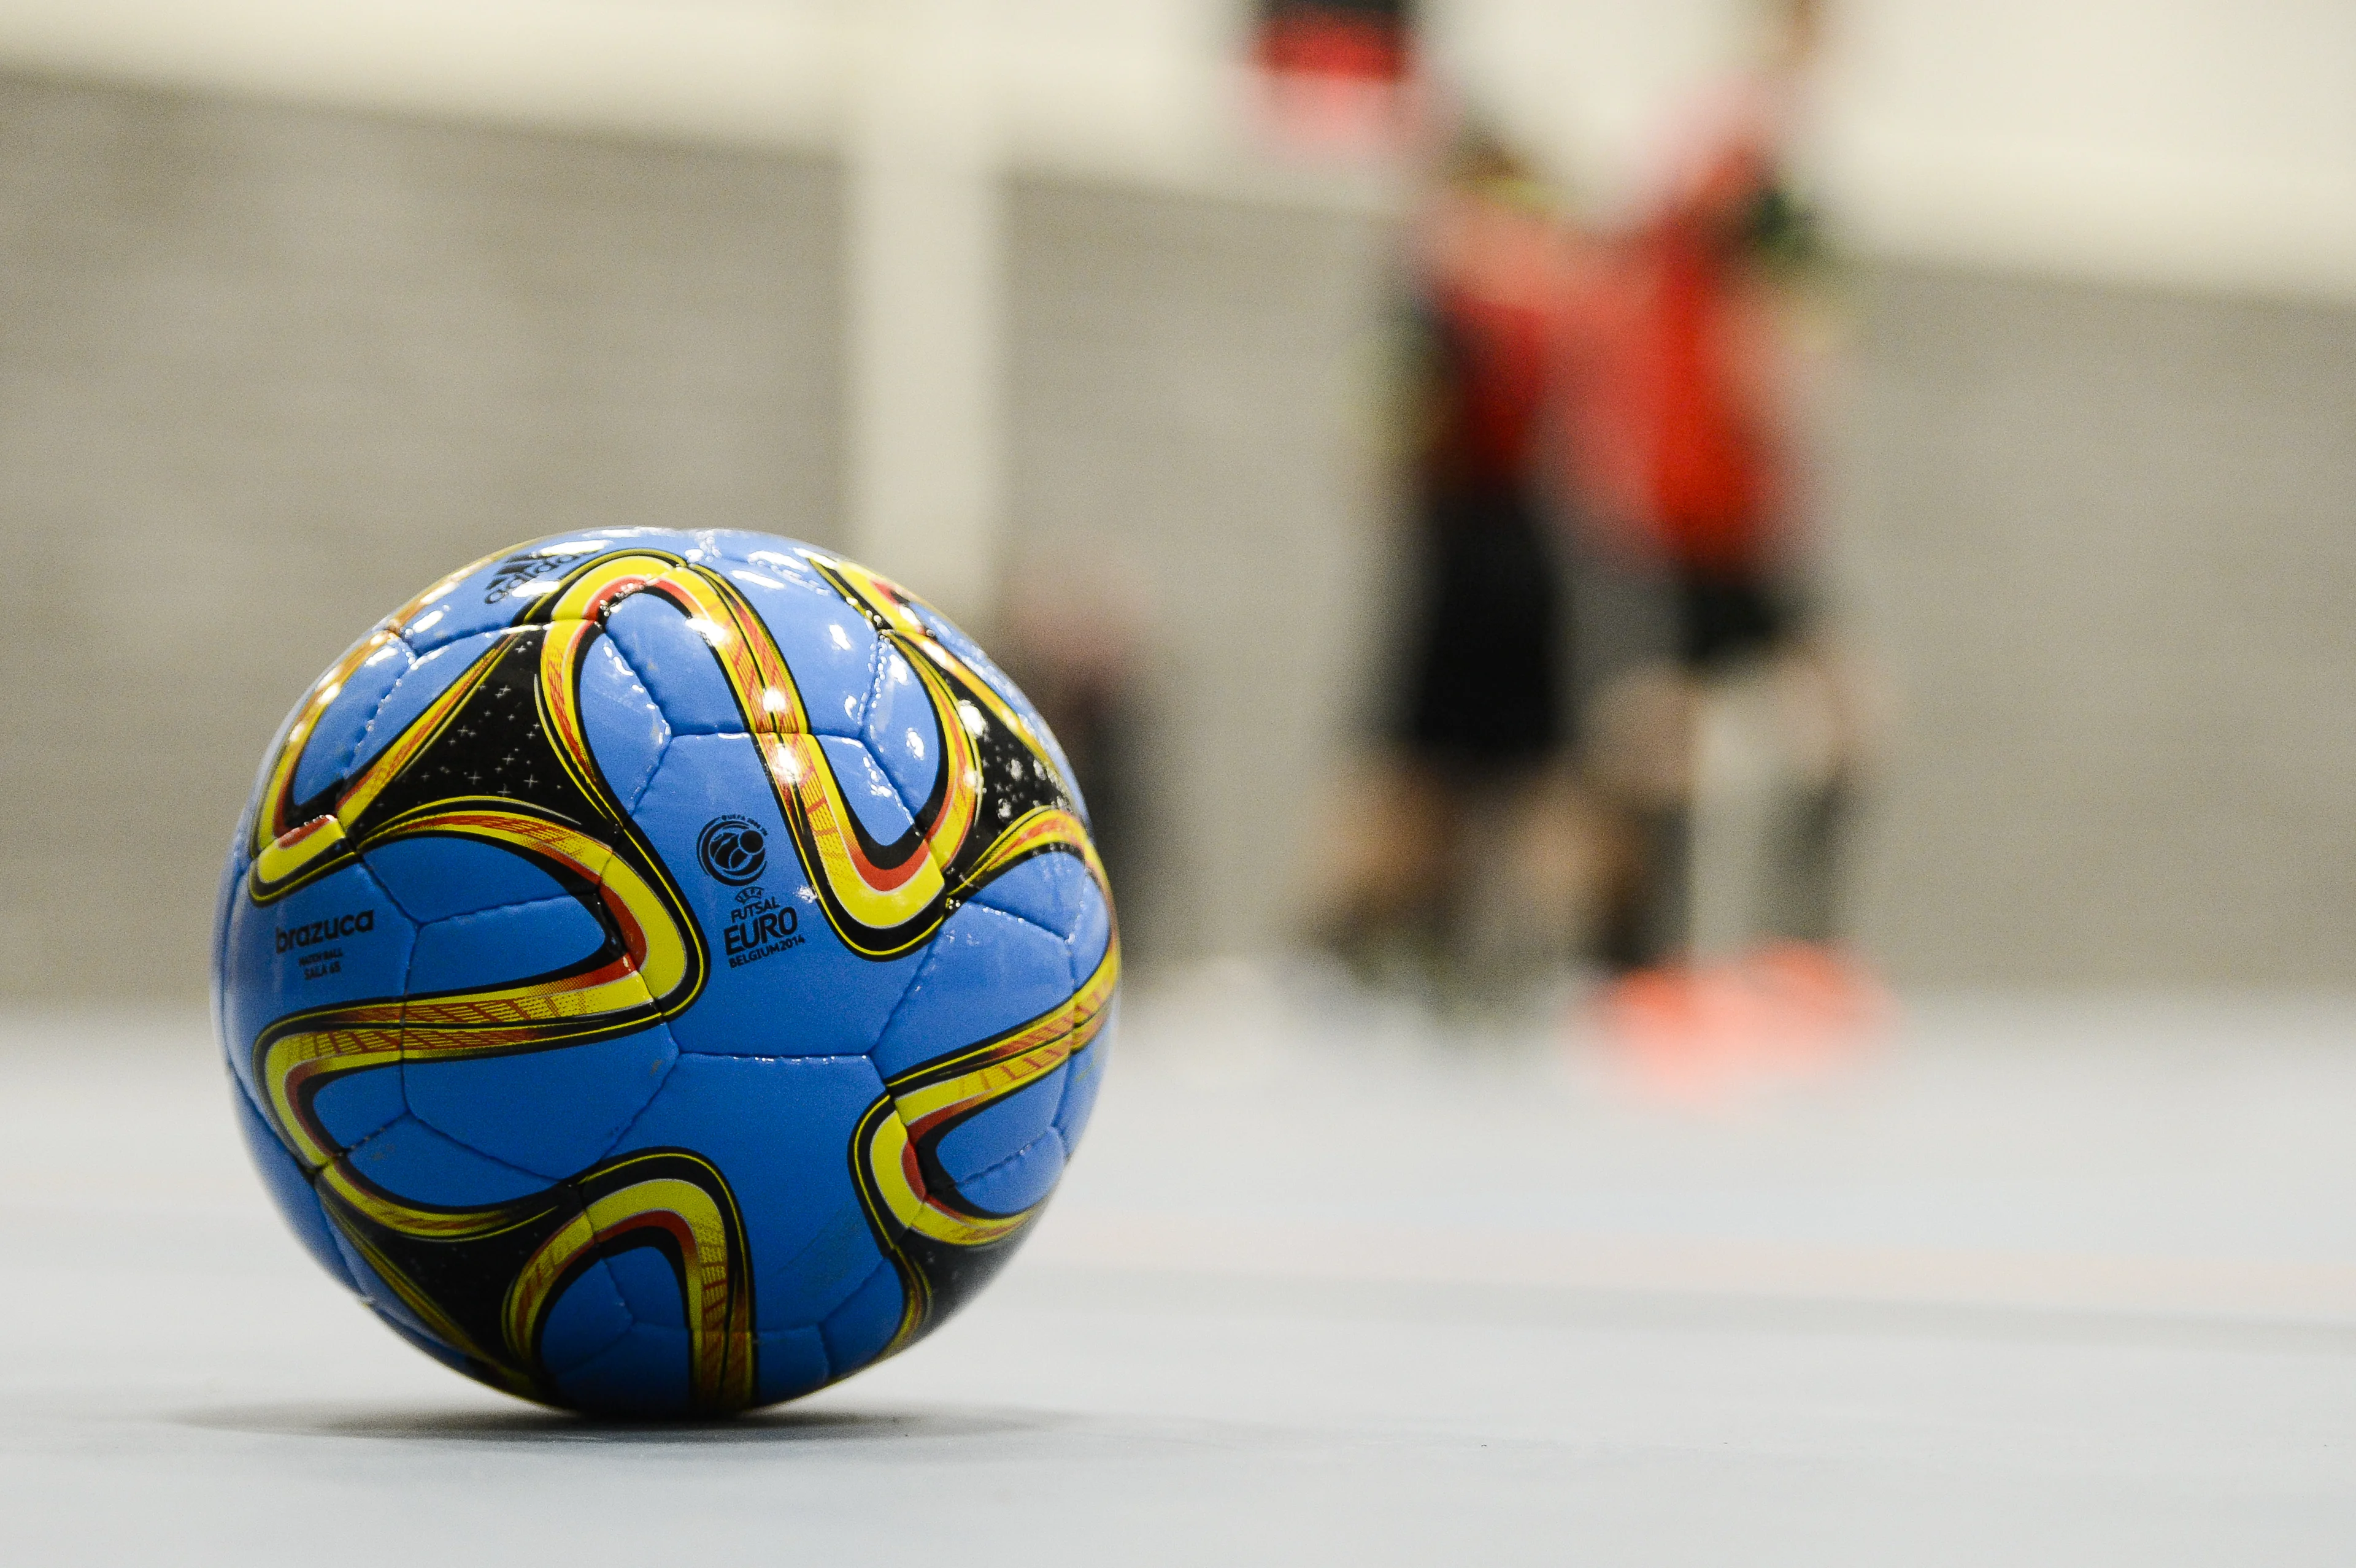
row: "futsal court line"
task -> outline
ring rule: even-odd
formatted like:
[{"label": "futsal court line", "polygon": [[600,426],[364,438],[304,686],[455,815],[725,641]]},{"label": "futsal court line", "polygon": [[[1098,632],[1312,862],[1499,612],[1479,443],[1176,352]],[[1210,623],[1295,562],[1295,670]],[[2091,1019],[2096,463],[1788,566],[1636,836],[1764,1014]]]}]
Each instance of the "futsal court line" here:
[{"label": "futsal court line", "polygon": [[1851,1245],[1740,1240],[1677,1239],[1370,1225],[1316,1225],[1225,1221],[1070,1207],[1051,1211],[1027,1251],[1031,1261],[1066,1268],[1152,1275],[1225,1275],[1323,1284],[1532,1287],[1562,1292],[1895,1307],[2238,1319],[2356,1329],[2356,1265],[2269,1259]]}]

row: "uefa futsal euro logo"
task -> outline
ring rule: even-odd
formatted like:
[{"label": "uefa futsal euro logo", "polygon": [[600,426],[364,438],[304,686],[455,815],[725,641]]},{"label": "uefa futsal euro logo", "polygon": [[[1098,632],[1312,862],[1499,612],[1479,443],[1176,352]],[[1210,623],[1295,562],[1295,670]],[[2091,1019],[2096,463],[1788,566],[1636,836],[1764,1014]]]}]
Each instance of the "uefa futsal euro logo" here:
[{"label": "uefa futsal euro logo", "polygon": [[756,823],[740,815],[723,815],[705,824],[698,837],[697,856],[703,869],[716,880],[733,886],[745,886],[760,876],[766,863],[766,835]]}]

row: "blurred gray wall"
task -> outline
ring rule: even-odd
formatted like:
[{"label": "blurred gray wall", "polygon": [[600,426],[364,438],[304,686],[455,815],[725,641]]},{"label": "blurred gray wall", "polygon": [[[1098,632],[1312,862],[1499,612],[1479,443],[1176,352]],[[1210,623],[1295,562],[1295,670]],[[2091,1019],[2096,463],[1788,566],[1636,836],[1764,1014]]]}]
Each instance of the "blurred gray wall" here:
[{"label": "blurred gray wall", "polygon": [[[198,987],[218,856],[264,741],[305,682],[360,628],[447,566],[527,535],[600,522],[755,526],[828,541],[838,528],[841,222],[830,168],[781,156],[576,140],[0,78],[0,522],[16,588],[0,642],[10,682],[0,788],[0,988],[21,995],[186,994]],[[2356,948],[2356,313],[1882,268],[1864,274],[1853,376],[1841,404],[1837,601],[1896,678],[1902,704],[1858,869],[1859,933],[1901,980],[2344,983]],[[1138,584],[1146,806],[1161,826],[1123,887],[1124,916],[1149,957],[1254,949],[1288,931],[1318,795],[1369,712],[1388,602],[1374,409],[1387,231],[1371,216],[1026,179],[1008,191],[1010,508],[1017,570],[1106,570]]]},{"label": "blurred gray wall", "polygon": [[835,516],[837,343],[835,183],[827,168],[773,158],[449,129],[346,115],[0,79],[0,522],[11,592],[0,629],[6,719],[0,792],[0,986],[16,993],[182,994],[200,990],[218,864],[264,744],[308,681],[367,625],[452,566],[531,535],[595,524],[760,525],[824,537]]},{"label": "blurred gray wall", "polygon": [[1369,217],[1036,182],[1016,182],[1009,200],[1011,560],[1016,571],[1135,592],[1140,815],[1151,827],[1122,889],[1125,934],[1145,959],[1251,950],[1294,936],[1305,913],[1301,869],[1341,760],[1382,698],[1367,673],[1381,668],[1378,618],[1387,552],[1370,393],[1379,375],[1387,229]]},{"label": "blurred gray wall", "polygon": [[1862,630],[1893,671],[1902,705],[1860,871],[1858,927],[1900,976],[1976,981],[2344,984],[2356,980],[2356,310],[1892,269],[1867,280],[1847,420],[1842,564]]}]

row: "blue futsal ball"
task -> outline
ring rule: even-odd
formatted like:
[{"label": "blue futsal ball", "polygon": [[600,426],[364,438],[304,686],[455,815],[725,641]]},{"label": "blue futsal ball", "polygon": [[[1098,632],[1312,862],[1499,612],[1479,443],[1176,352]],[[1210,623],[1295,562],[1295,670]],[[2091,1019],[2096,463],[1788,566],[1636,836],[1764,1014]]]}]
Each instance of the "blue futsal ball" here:
[{"label": "blue futsal ball", "polygon": [[1110,898],[1068,767],[1041,717],[968,636],[893,583],[813,548],[758,534],[596,529],[530,544],[451,574],[381,623],[320,677],[273,741],[229,858],[215,949],[216,1015],[247,1139],[271,1194],[314,1257],[411,1343],[492,1387],[584,1412],[637,1415],[719,1414],[802,1395],[910,1344],[971,1296],[1008,1259],[1056,1183],[1095,1101],[1119,963]]}]

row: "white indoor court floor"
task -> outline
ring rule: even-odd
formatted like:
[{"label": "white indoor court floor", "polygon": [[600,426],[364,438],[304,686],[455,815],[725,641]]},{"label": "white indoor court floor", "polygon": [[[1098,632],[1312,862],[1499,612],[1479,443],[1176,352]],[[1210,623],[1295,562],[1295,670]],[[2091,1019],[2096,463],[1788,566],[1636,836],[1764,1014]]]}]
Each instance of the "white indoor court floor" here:
[{"label": "white indoor court floor", "polygon": [[1914,997],[1872,1047],[1668,1072],[1551,1022],[1452,1029],[1319,977],[1229,965],[1132,997],[1090,1136],[1028,1249],[974,1307],[909,1353],[799,1404],[703,1429],[601,1427],[483,1392],[402,1345],[319,1274],[284,1232],[244,1163],[201,1016],[20,1013],[0,1025],[0,1552],[6,1563],[632,1564],[667,1563],[1577,1564],[2348,1564],[2356,1545],[2356,998]]}]

